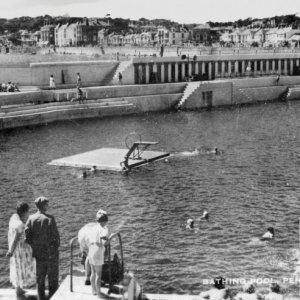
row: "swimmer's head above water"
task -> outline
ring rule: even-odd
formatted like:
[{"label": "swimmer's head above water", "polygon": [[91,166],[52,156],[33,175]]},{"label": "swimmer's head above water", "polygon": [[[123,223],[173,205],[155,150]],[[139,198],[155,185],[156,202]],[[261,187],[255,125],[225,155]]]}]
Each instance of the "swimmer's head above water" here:
[{"label": "swimmer's head above water", "polygon": [[202,216],[202,218],[203,218],[207,220],[209,219],[209,215],[207,211],[205,209]]},{"label": "swimmer's head above water", "polygon": [[194,227],[194,220],[192,219],[188,219],[186,223],[186,228],[189,229],[193,229]]},{"label": "swimmer's head above water", "polygon": [[269,227],[268,229],[267,227],[267,231],[262,237],[263,240],[269,240],[274,239],[275,235],[275,231],[273,227]]}]

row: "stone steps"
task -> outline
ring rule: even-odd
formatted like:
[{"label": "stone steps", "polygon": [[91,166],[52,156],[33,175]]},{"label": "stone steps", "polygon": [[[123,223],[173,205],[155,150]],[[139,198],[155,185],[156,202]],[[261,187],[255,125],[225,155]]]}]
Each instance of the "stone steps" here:
[{"label": "stone steps", "polygon": [[122,75],[124,71],[132,64],[132,60],[128,60],[130,61],[121,61],[118,66],[114,74],[113,79],[114,80],[118,80],[118,76],[120,72]]},{"label": "stone steps", "polygon": [[184,91],[183,97],[182,97],[177,106],[177,109],[180,109],[188,99],[194,92],[197,88],[201,86],[202,82],[198,81],[200,82],[196,81],[198,82],[188,82]]},{"label": "stone steps", "polygon": [[240,88],[236,88],[235,86],[234,91],[233,104],[253,103],[258,102],[269,101],[280,100],[281,95],[286,91],[286,87],[284,86],[271,86],[269,87],[262,87]]},{"label": "stone steps", "polygon": [[107,107],[118,106],[122,106],[126,107],[128,106],[132,106],[134,105],[124,100],[121,100],[117,101],[112,101],[108,102],[106,101],[90,103],[91,102],[81,104],[77,103],[70,103],[55,105],[47,106],[43,105],[43,107],[40,107],[40,105],[31,106],[27,106],[25,110],[24,107],[15,108],[7,111],[4,111],[4,115],[0,116],[0,117],[9,116],[13,116],[40,113],[60,111],[83,109],[91,109]]}]

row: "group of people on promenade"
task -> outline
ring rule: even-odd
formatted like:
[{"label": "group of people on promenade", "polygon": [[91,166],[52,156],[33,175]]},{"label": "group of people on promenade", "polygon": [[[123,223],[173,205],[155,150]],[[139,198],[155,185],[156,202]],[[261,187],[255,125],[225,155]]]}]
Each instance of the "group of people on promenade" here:
[{"label": "group of people on promenade", "polygon": [[13,82],[9,81],[8,83],[1,83],[0,86],[0,92],[20,92],[19,88],[18,88],[17,84],[16,84]]},{"label": "group of people on promenade", "polygon": [[[48,276],[49,299],[52,297],[58,288],[59,272],[59,255],[60,237],[54,217],[47,213],[49,200],[42,196],[35,199],[35,204],[37,209],[36,213],[29,216],[29,204],[22,202],[17,204],[16,211],[11,217],[9,222],[8,239],[8,250],[6,256],[10,258],[10,281],[15,288],[17,297],[21,296],[25,294],[25,288],[30,288],[36,284],[37,288],[38,300],[43,300],[47,299],[45,295],[45,284],[46,276]],[[92,285],[92,293],[100,298],[103,296],[100,289],[101,283],[102,266],[104,263],[104,257],[105,247],[117,233],[110,233],[106,225],[108,221],[107,211],[99,210],[96,215],[96,222],[89,223],[80,230],[79,235],[79,241],[81,250],[86,258],[85,263],[87,273],[90,269],[91,274],[88,274],[90,282],[85,282]]]}]

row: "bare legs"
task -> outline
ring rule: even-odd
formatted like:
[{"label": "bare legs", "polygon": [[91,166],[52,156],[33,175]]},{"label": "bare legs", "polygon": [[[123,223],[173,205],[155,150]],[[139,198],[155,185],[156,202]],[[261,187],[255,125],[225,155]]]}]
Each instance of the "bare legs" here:
[{"label": "bare legs", "polygon": [[21,287],[17,286],[16,289],[16,295],[17,297],[21,296],[25,294],[25,292]]},{"label": "bare legs", "polygon": [[88,257],[86,257],[85,262],[85,269],[86,281],[86,285],[89,285],[91,273],[91,268]]},{"label": "bare legs", "polygon": [[101,283],[102,269],[102,265],[97,265],[99,266],[94,265],[90,265],[91,269],[91,274],[90,281],[91,279],[92,292],[93,294],[98,296],[98,298],[101,298]]}]

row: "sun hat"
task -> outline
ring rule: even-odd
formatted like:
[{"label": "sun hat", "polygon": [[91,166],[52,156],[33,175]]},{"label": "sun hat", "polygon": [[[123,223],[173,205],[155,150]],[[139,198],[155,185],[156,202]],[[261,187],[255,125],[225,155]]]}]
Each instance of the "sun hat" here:
[{"label": "sun hat", "polygon": [[104,220],[102,221],[107,221],[108,217],[107,216],[107,212],[101,209],[100,208],[96,214],[96,219],[98,222]]},{"label": "sun hat", "polygon": [[39,196],[41,197],[37,197],[34,201],[34,202],[36,205],[40,205],[46,203],[50,202],[49,201],[48,198],[47,198],[43,196]]}]

